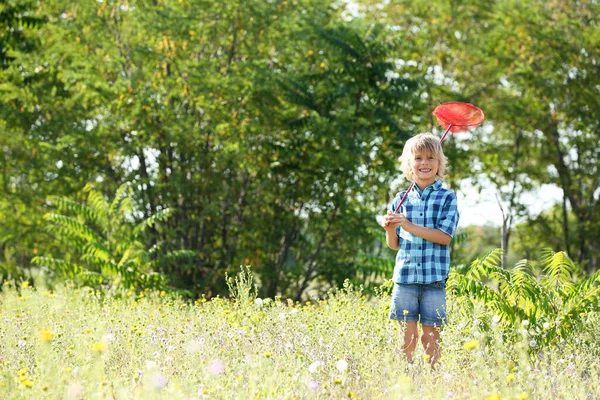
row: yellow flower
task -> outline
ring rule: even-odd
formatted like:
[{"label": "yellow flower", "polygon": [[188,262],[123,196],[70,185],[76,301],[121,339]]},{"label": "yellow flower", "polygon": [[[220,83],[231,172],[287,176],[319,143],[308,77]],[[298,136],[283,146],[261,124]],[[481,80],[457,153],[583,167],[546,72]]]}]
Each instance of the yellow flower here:
[{"label": "yellow flower", "polygon": [[501,397],[499,395],[495,394],[493,395],[491,395],[487,397],[486,396],[486,400],[501,400]]},{"label": "yellow flower", "polygon": [[29,282],[27,281],[22,281],[21,283],[21,287],[22,289],[26,289],[30,287],[29,284]]},{"label": "yellow flower", "polygon": [[98,353],[102,353],[106,351],[107,350],[107,346],[106,345],[104,342],[97,342],[93,344],[92,343],[91,349],[93,352]]},{"label": "yellow flower", "polygon": [[29,380],[31,379],[26,379],[19,382],[24,386],[30,388],[33,386],[33,381]]},{"label": "yellow flower", "polygon": [[272,354],[271,352],[267,352],[263,354],[264,357],[269,358],[273,355]]},{"label": "yellow flower", "polygon": [[39,336],[42,341],[47,343],[53,340],[54,337],[54,333],[47,329],[46,329],[39,333]]},{"label": "yellow flower", "polygon": [[528,394],[524,392],[523,392],[521,393],[520,393],[518,397],[519,397],[520,400],[524,400],[528,398]]},{"label": "yellow flower", "polygon": [[478,341],[475,339],[474,339],[470,341],[465,343],[463,347],[464,349],[468,350],[472,350],[478,346]]},{"label": "yellow flower", "polygon": [[514,378],[515,377],[514,374],[509,374],[506,378],[507,383],[510,383]]},{"label": "yellow flower", "polygon": [[403,313],[405,316],[408,315],[409,311],[405,309],[404,311],[403,309]]}]

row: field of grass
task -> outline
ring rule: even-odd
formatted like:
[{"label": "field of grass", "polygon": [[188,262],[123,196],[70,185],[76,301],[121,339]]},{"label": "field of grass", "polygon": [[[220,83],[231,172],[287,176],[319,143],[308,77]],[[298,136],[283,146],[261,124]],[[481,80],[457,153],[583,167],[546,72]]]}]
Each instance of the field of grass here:
[{"label": "field of grass", "polygon": [[121,299],[109,298],[90,290],[65,287],[50,291],[6,284],[0,298],[0,398],[101,399],[255,399],[396,399],[403,398],[426,399],[514,399],[537,398],[600,399],[600,319],[597,312],[590,316],[594,329],[583,337],[571,337],[550,348],[538,349],[523,329],[523,341],[505,343],[498,329],[484,327],[479,321],[487,317],[477,310],[467,318],[461,316],[457,299],[449,298],[449,322],[442,331],[442,362],[433,372],[419,349],[415,368],[409,368],[401,355],[399,326],[386,318],[389,300],[385,294],[369,300],[350,286],[331,293],[328,299],[301,304],[281,299],[256,299],[242,285],[233,291],[234,300],[216,299],[191,303],[172,298],[163,292],[127,292]]}]

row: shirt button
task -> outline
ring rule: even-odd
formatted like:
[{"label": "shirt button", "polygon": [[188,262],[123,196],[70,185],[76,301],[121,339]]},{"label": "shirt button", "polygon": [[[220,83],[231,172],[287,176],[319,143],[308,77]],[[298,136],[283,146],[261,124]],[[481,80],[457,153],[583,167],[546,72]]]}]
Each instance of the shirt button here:
[{"label": "shirt button", "polygon": [[421,248],[423,247],[419,246],[419,250],[423,249]]},{"label": "shirt button", "polygon": [[418,262],[418,266],[421,266],[420,262],[419,264]]},{"label": "shirt button", "polygon": [[420,216],[423,216],[423,213],[420,213]]}]

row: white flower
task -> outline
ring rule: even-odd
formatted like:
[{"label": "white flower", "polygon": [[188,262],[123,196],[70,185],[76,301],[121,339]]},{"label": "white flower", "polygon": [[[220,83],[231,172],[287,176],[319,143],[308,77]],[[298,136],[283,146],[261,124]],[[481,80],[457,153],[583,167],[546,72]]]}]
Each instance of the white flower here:
[{"label": "white flower", "polygon": [[78,382],[73,382],[67,387],[66,396],[69,399],[76,399],[80,398],[83,393],[83,386]]},{"label": "white flower", "polygon": [[390,81],[393,79],[397,79],[400,77],[399,73],[391,70],[387,70],[385,73],[385,76],[388,81]]},{"label": "white flower", "polygon": [[154,361],[147,361],[146,366],[147,369],[153,369],[157,367],[157,363]]},{"label": "white flower", "polygon": [[211,362],[209,366],[209,370],[212,374],[217,375],[223,375],[225,372],[225,366],[223,362],[219,359],[216,359]]},{"label": "white flower", "polygon": [[186,351],[190,354],[194,354],[199,352],[201,348],[201,346],[199,342],[195,340],[191,340],[193,341],[188,342],[186,346]]},{"label": "white flower", "polygon": [[341,372],[345,371],[348,367],[348,363],[344,360],[339,360],[336,364],[336,369]]},{"label": "white flower", "polygon": [[293,308],[290,312],[290,314],[294,314],[298,313],[298,309],[297,308]]},{"label": "white flower", "polygon": [[307,385],[310,390],[317,390],[319,387],[319,383],[312,380],[310,380]]},{"label": "white flower", "polygon": [[115,337],[113,334],[109,333],[105,335],[104,334],[103,340],[108,343],[110,343],[114,341]]},{"label": "white flower", "polygon": [[520,323],[525,327],[529,326],[530,322],[528,320],[524,320]]},{"label": "white flower", "polygon": [[317,362],[313,362],[308,368],[308,370],[310,373],[314,373],[317,372],[319,368],[323,365],[323,363],[319,361],[315,361]]},{"label": "white flower", "polygon": [[500,316],[496,315],[494,315],[491,320],[493,324],[495,324],[499,323],[501,319]]},{"label": "white flower", "polygon": [[256,298],[255,301],[255,305],[259,307],[262,307],[263,305],[263,300],[260,298]]},{"label": "white flower", "polygon": [[167,385],[167,381],[166,379],[163,375],[159,373],[156,373],[152,375],[151,380],[152,386],[157,389],[161,389],[163,388]]},{"label": "white flower", "polygon": [[536,347],[537,345],[537,344],[536,340],[531,340],[529,343],[530,347]]},{"label": "white flower", "polygon": [[279,313],[279,318],[281,321],[285,321],[286,317],[286,314],[284,313]]}]

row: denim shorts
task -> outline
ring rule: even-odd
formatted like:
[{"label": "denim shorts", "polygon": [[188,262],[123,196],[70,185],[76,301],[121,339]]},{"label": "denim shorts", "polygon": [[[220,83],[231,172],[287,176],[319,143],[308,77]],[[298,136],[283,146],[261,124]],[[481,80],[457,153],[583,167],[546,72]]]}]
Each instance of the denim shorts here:
[{"label": "denim shorts", "polygon": [[395,283],[392,294],[390,314],[390,319],[402,321],[420,321],[422,325],[441,326],[446,320],[446,294],[444,281],[440,281],[428,284],[401,284]]}]

